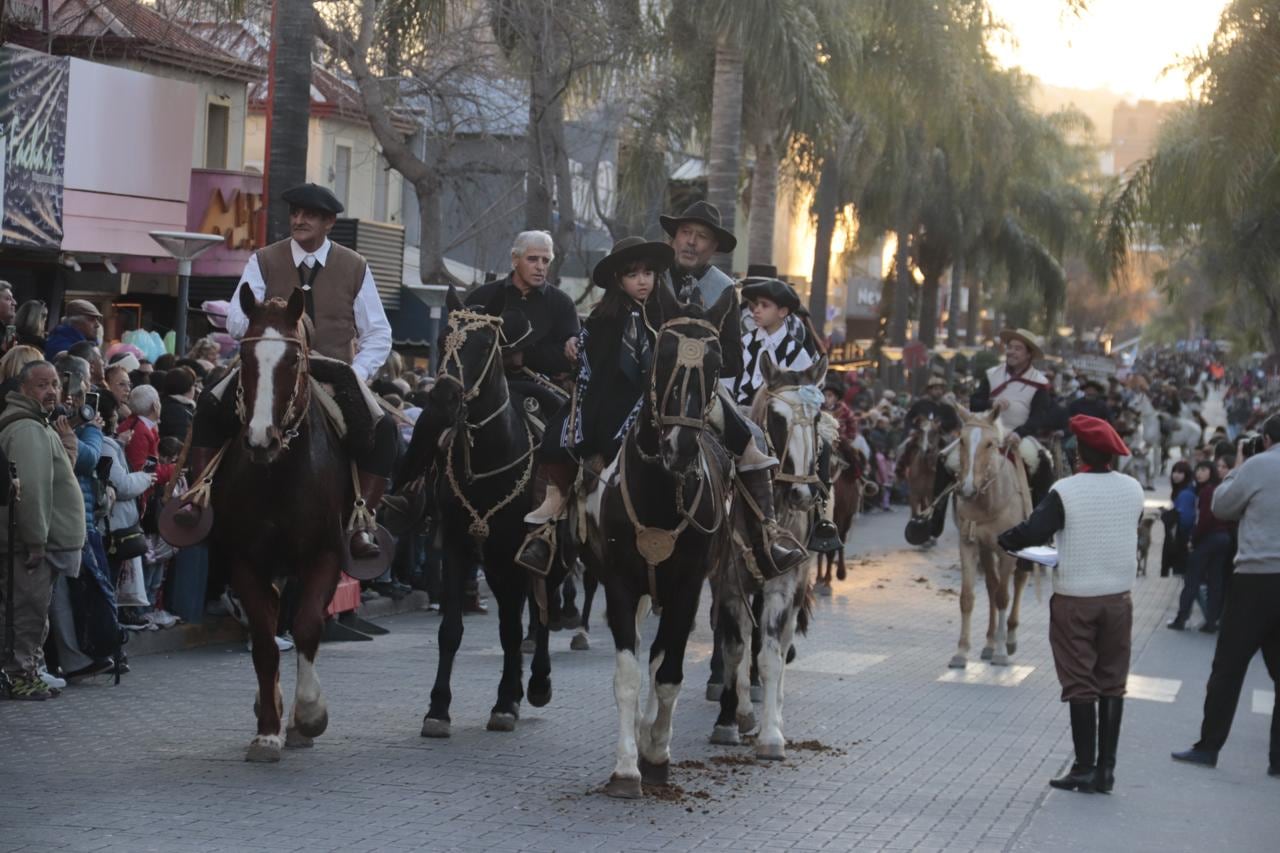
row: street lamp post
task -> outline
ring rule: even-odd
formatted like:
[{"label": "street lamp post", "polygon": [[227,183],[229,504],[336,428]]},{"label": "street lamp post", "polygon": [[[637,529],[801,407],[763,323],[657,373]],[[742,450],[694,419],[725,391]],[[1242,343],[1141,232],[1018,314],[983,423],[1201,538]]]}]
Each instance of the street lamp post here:
[{"label": "street lamp post", "polygon": [[152,231],[150,235],[152,239],[165,249],[178,263],[179,288],[178,297],[178,310],[174,328],[175,334],[175,354],[181,358],[186,351],[186,335],[190,276],[194,259],[215,245],[225,242],[225,237],[213,234],[186,232]]}]

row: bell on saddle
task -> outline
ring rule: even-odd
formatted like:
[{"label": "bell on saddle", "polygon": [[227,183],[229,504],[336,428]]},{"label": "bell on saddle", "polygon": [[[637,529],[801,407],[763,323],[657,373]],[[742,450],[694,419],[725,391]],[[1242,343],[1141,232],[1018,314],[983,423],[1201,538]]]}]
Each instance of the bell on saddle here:
[{"label": "bell on saddle", "polygon": [[904,536],[907,542],[915,547],[926,544],[931,539],[932,512],[920,515],[913,515],[906,525],[904,532]]},{"label": "bell on saddle", "polygon": [[831,520],[824,518],[819,518],[812,531],[807,544],[807,549],[817,553],[827,553],[840,551],[844,544],[840,539],[838,530]]}]

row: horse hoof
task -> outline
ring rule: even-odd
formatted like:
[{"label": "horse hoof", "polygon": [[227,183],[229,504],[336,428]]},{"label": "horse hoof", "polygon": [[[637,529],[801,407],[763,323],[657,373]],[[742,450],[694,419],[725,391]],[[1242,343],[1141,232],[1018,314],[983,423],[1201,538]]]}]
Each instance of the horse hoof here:
[{"label": "horse hoof", "polygon": [[492,712],[486,727],[487,731],[506,732],[512,732],[515,730],[517,718],[514,714],[499,712]]},{"label": "horse hoof", "polygon": [[521,642],[521,652],[526,655],[533,654],[536,650],[536,642],[532,639],[527,638]]},{"label": "horse hoof", "polygon": [[749,713],[736,714],[736,724],[740,734],[746,734],[755,729],[757,724],[754,713]]},{"label": "horse hoof", "polygon": [[823,597],[828,597],[832,596],[832,589],[830,585],[824,583],[824,584],[818,586],[816,591],[818,596]]},{"label": "horse hoof", "polygon": [[285,747],[291,749],[310,748],[314,745],[314,741],[313,737],[303,734],[297,727],[291,726],[286,729]]},{"label": "horse hoof", "polygon": [[1008,655],[1012,655],[1015,654],[1017,649],[1017,643],[1007,643],[1006,646]]},{"label": "horse hoof", "polygon": [[638,764],[642,780],[646,784],[659,785],[668,785],[669,771],[669,763],[652,763],[640,756]]},{"label": "horse hoof", "polygon": [[996,666],[1009,666],[1009,657],[1005,654],[994,654],[991,659],[991,665]]},{"label": "horse hoof", "polygon": [[741,741],[737,725],[721,725],[717,724],[713,729],[710,742],[717,745],[734,746],[740,745]]},{"label": "horse hoof", "polygon": [[571,650],[582,651],[590,650],[591,647],[589,637],[586,633],[577,633],[572,637],[570,644]]},{"label": "horse hoof", "polygon": [[275,763],[280,761],[284,739],[277,735],[258,735],[253,738],[246,752],[245,760],[249,762]]},{"label": "horse hoof", "polygon": [[611,776],[605,788],[605,792],[609,797],[629,799],[639,799],[642,795],[641,778],[621,777],[615,774]]},{"label": "horse hoof", "polygon": [[711,702],[719,702],[723,691],[723,684],[715,682],[708,682],[706,686],[705,699]]},{"label": "horse hoof", "polygon": [[434,738],[449,738],[451,735],[451,721],[428,717],[424,717],[421,732],[421,737]]},{"label": "horse hoof", "polygon": [[327,728],[328,720],[327,710],[323,710],[318,719],[311,721],[295,717],[294,726],[300,735],[309,738],[314,738],[323,734]]},{"label": "horse hoof", "polygon": [[755,749],[755,754],[757,759],[768,760],[782,760],[786,758],[786,753],[785,744],[781,743],[771,743],[757,742]]},{"label": "horse hoof", "polygon": [[950,660],[948,666],[951,668],[964,669],[967,664],[967,657],[956,653]]},{"label": "horse hoof", "polygon": [[981,650],[980,659],[984,661],[990,661],[992,658],[994,652],[993,648],[988,647]]},{"label": "horse hoof", "polygon": [[764,701],[764,691],[762,685],[753,684],[750,688],[750,700],[755,703],[760,703]]},{"label": "horse hoof", "polygon": [[545,688],[536,687],[531,683],[527,691],[527,697],[531,705],[535,707],[543,707],[549,704],[552,698],[552,687],[550,682],[546,682]]},{"label": "horse hoof", "polygon": [[836,576],[838,581],[845,581],[847,577],[847,570],[842,566],[837,569]]}]

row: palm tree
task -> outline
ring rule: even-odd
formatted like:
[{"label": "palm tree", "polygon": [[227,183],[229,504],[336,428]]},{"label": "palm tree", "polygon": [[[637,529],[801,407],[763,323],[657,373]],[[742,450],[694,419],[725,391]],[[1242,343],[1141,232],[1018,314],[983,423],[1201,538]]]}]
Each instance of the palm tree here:
[{"label": "palm tree", "polygon": [[290,235],[288,206],[280,196],[285,190],[305,182],[311,98],[312,50],[314,41],[312,0],[275,0],[271,29],[272,60],[268,81],[268,160],[265,168],[268,199],[267,224],[267,240],[274,241],[286,238]]}]

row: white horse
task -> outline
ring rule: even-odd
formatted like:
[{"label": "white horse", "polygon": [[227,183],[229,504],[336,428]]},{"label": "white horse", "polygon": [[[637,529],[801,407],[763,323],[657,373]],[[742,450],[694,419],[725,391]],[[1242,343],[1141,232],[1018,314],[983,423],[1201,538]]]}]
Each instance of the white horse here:
[{"label": "white horse", "polygon": [[1193,451],[1202,444],[1203,431],[1199,423],[1194,420],[1175,417],[1162,412],[1159,419],[1170,426],[1170,436],[1168,442],[1168,449],[1179,448],[1181,459],[1189,459]]},{"label": "white horse", "polygon": [[1146,393],[1138,393],[1133,402],[1132,407],[1140,416],[1141,449],[1143,453],[1143,464],[1141,468],[1143,475],[1140,479],[1146,489],[1153,488],[1152,480],[1162,471],[1164,454],[1160,416]]}]

